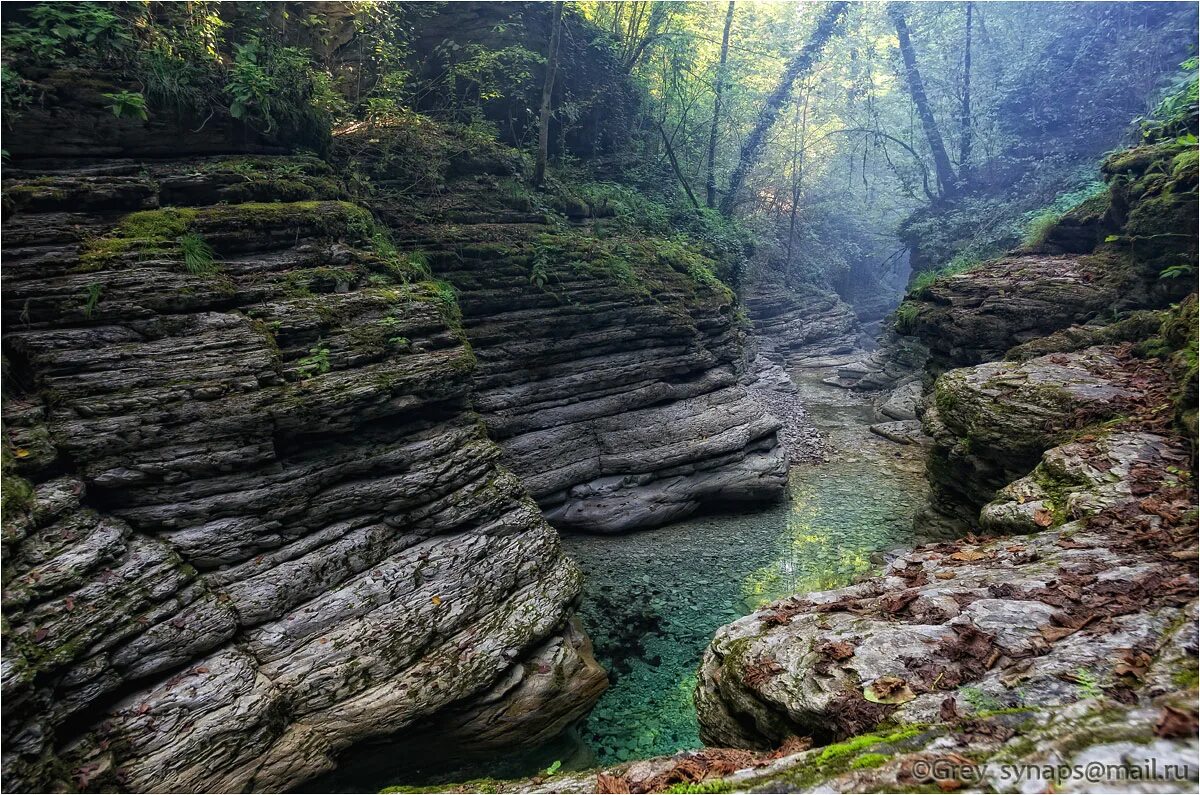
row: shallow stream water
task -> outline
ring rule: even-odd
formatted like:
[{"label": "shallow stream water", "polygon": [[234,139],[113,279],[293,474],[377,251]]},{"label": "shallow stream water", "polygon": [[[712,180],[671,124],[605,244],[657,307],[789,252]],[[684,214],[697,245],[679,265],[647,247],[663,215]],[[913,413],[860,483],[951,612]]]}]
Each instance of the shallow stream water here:
[{"label": "shallow stream water", "polygon": [[565,535],[562,542],[586,574],[581,618],[594,643],[597,659],[609,670],[611,684],[587,720],[545,747],[472,758],[455,758],[395,744],[360,750],[320,783],[326,791],[377,790],[390,784],[431,785],[483,777],[507,778],[533,775],[556,763],[566,771],[701,747],[692,696],[697,668],[704,649],[718,627],[784,595],[838,587],[879,566],[881,551],[910,544],[912,516],[925,498],[921,451],[882,440],[867,430],[874,417],[870,403],[860,395],[821,383],[819,370],[793,373],[810,420],[828,439],[830,452],[825,463],[792,468],[789,500],[756,512],[698,517],[656,529],[615,536]]},{"label": "shallow stream water", "polygon": [[700,656],[718,627],[785,595],[839,587],[878,566],[878,552],[909,544],[912,517],[924,498],[923,462],[917,450],[888,442],[868,432],[873,410],[864,397],[820,382],[820,372],[793,373],[811,422],[829,438],[829,462],[792,468],[789,501],[758,512],[695,518],[661,528],[616,537],[566,536],[563,543],[584,570],[586,580],[582,619],[594,642],[597,657],[610,672],[611,685],[579,732],[600,765],[701,747],[692,696]]}]

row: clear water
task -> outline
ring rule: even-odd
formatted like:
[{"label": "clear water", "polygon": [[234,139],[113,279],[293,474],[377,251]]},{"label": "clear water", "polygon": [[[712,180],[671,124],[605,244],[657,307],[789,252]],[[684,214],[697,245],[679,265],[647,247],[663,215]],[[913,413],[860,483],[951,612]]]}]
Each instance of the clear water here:
[{"label": "clear water", "polygon": [[617,536],[565,535],[562,542],[584,571],[586,581],[580,615],[594,643],[597,659],[610,671],[611,685],[590,715],[578,726],[545,746],[472,758],[414,746],[411,740],[358,749],[343,759],[338,771],[313,783],[325,792],[376,790],[394,784],[426,786],[485,777],[503,778],[530,776],[558,761],[566,771],[701,747],[692,695],[701,654],[717,628],[775,599],[795,593],[838,587],[879,566],[879,552],[911,543],[911,518],[924,498],[923,464],[917,449],[899,446],[868,433],[872,410],[860,396],[820,383],[818,374],[798,373],[794,375],[813,423],[829,437],[831,453],[826,464],[797,466],[791,471],[789,500],[756,512],[705,516],[655,529]]},{"label": "clear water", "polygon": [[879,439],[867,431],[871,409],[860,397],[798,373],[797,378],[813,421],[828,437],[835,452],[828,463],[792,468],[789,502],[759,512],[697,518],[656,529],[616,537],[566,536],[563,543],[585,572],[585,592],[581,615],[601,663],[610,671],[611,685],[578,732],[600,765],[701,747],[692,696],[700,655],[718,627],[784,595],[840,587],[878,566],[878,552],[910,543],[912,517],[924,498],[923,468],[917,451]]}]

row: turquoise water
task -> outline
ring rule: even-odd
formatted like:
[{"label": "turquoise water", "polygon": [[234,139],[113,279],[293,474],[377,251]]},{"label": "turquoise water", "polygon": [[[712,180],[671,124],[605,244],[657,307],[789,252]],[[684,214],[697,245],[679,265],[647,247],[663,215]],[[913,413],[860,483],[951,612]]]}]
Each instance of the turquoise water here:
[{"label": "turquoise water", "polygon": [[430,786],[485,777],[514,778],[533,775],[557,762],[568,771],[701,747],[692,696],[700,655],[717,629],[765,603],[790,594],[838,587],[879,566],[879,552],[911,543],[911,518],[925,497],[921,451],[891,443],[870,434],[871,408],[857,395],[821,383],[817,374],[794,374],[812,422],[828,437],[831,452],[826,463],[792,468],[789,500],[759,511],[703,516],[656,529],[616,536],[565,535],[562,542],[586,575],[580,615],[594,643],[597,659],[610,671],[611,685],[587,719],[545,746],[464,757],[461,749],[418,748],[412,739],[357,748],[344,758],[338,770],[314,783],[314,792],[373,791],[392,784]]},{"label": "turquoise water", "polygon": [[869,409],[858,396],[817,383],[802,383],[812,420],[828,435],[835,452],[828,463],[793,467],[788,502],[755,513],[704,517],[619,537],[566,536],[563,543],[585,572],[585,593],[580,615],[595,645],[597,659],[610,671],[611,685],[578,732],[598,763],[607,764],[701,747],[691,695],[701,654],[717,628],[773,600],[790,594],[838,587],[878,567],[879,552],[909,543],[912,517],[924,497],[922,467],[915,450],[903,448],[868,434]]}]

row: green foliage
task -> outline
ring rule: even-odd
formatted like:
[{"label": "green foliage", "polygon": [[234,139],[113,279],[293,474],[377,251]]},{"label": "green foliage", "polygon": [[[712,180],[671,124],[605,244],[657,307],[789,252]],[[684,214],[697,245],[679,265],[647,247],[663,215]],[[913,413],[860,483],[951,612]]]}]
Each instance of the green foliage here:
[{"label": "green foliage", "polygon": [[328,85],[316,85],[309,54],[301,48],[277,46],[252,35],[245,42],[234,46],[235,53],[225,87],[231,99],[229,110],[232,117],[262,124],[267,133],[282,123],[290,127],[298,126],[303,116],[323,100],[315,100],[318,94],[329,90]]},{"label": "green foliage", "polygon": [[561,768],[562,764],[561,760],[556,760],[544,771],[544,775],[548,776],[552,776],[556,774]]},{"label": "green foliage", "polygon": [[[448,96],[452,98],[471,98],[477,103],[486,102],[520,90],[531,79],[533,66],[544,63],[544,57],[538,53],[519,45],[515,45],[494,49],[473,42],[464,46],[448,40],[442,47],[454,49],[446,75],[449,90]],[[471,99],[460,99],[459,108]]]},{"label": "green foliage", "polygon": [[1022,243],[1027,247],[1035,247],[1045,243],[1048,233],[1060,222],[1062,215],[1052,211],[1043,211],[1032,218],[1027,227]]},{"label": "green foliage", "polygon": [[84,316],[89,319],[92,317],[95,310],[102,297],[103,291],[102,285],[98,283],[90,283],[87,288],[83,312]]},{"label": "green foliage", "polygon": [[1049,234],[1066,214],[1105,194],[1108,186],[1102,181],[1094,179],[1072,190],[1062,193],[1049,205],[1039,210],[1026,213],[1026,227],[1022,242],[1026,247],[1035,247],[1044,244]]},{"label": "green foliage", "polygon": [[297,360],[297,372],[302,380],[326,373],[330,370],[330,349],[322,345],[320,340],[316,345],[309,349],[308,355]]},{"label": "green foliage", "polygon": [[435,298],[441,306],[444,316],[455,325],[460,324],[462,319],[461,310],[458,304],[456,289],[450,283],[443,280],[431,280],[427,282]]},{"label": "green foliage", "polygon": [[914,324],[919,312],[918,306],[910,302],[906,301],[900,304],[894,312],[893,317],[893,322],[895,330],[901,334],[911,334],[914,329]]},{"label": "green foliage", "polygon": [[940,279],[966,272],[982,263],[986,259],[971,252],[962,252],[954,257],[946,266],[938,269],[918,272],[913,277],[908,289],[909,294],[918,295],[935,282]]},{"label": "green foliage", "polygon": [[529,282],[540,289],[545,289],[547,283],[549,278],[548,268],[549,262],[549,257],[548,253],[544,247],[535,248],[533,259],[532,257]]},{"label": "green foliage", "polygon": [[1090,670],[1081,667],[1076,669],[1073,677],[1079,688],[1081,697],[1084,698],[1098,698],[1103,696],[1103,691],[1097,678]]},{"label": "green foliage", "polygon": [[4,47],[11,53],[45,62],[53,62],[85,55],[100,62],[109,62],[119,59],[136,46],[136,40],[131,33],[128,21],[121,18],[116,12],[119,7],[115,4],[92,2],[42,2],[31,6],[27,12],[28,24],[14,24],[7,27],[4,34]]},{"label": "green foliage", "polygon": [[1197,107],[1200,102],[1200,84],[1197,56],[1192,56],[1179,65],[1183,75],[1178,76],[1173,85],[1154,109],[1149,118],[1142,122],[1142,133],[1145,140],[1154,141],[1188,132],[1190,127],[1194,126],[1197,113]]},{"label": "green foliage", "polygon": [[131,118],[143,120],[148,118],[145,98],[142,93],[123,90],[115,93],[104,93],[103,97],[109,101],[109,108],[113,115],[119,118]]},{"label": "green foliage", "polygon": [[10,126],[23,110],[34,102],[33,83],[20,76],[15,69],[8,65],[0,65],[0,97],[2,101],[3,114]]},{"label": "green foliage", "polygon": [[197,234],[186,234],[179,238],[179,245],[184,258],[185,269],[193,276],[205,276],[214,274],[218,269],[214,259],[214,253],[203,237]]},{"label": "green foliage", "polygon": [[1182,263],[1169,266],[1161,270],[1159,274],[1159,279],[1168,279],[1187,278],[1194,277],[1198,271],[1195,263]]}]

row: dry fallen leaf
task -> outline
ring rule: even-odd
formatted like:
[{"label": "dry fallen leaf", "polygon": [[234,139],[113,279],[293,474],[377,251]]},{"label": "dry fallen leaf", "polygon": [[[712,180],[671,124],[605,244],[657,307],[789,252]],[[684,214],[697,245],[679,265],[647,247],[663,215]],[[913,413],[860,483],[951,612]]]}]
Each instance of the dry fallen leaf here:
[{"label": "dry fallen leaf", "polygon": [[912,700],[917,697],[902,678],[891,676],[877,678],[873,683],[864,688],[864,698],[871,703],[884,704],[901,704]]},{"label": "dry fallen leaf", "polygon": [[1034,511],[1033,518],[1033,522],[1040,527],[1048,527],[1053,524],[1053,515],[1051,511],[1040,508]]},{"label": "dry fallen leaf", "polygon": [[1196,713],[1165,705],[1157,720],[1155,726],[1155,732],[1158,736],[1166,738],[1194,738],[1200,728],[1200,724]]},{"label": "dry fallen leaf", "polygon": [[1074,628],[1060,627],[1047,625],[1038,628],[1045,641],[1053,643],[1072,634],[1076,631]]},{"label": "dry fallen leaf", "polygon": [[947,570],[939,570],[934,575],[937,579],[946,580],[953,579],[957,576],[955,572]]},{"label": "dry fallen leaf", "polygon": [[438,606],[443,602],[440,596],[435,594],[431,597],[431,601],[433,605]]}]

